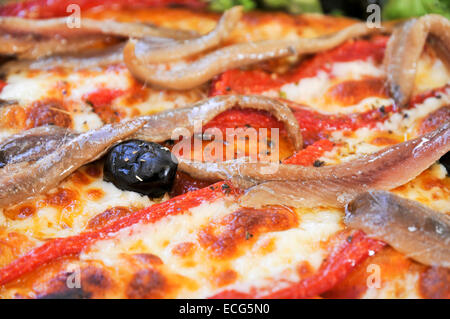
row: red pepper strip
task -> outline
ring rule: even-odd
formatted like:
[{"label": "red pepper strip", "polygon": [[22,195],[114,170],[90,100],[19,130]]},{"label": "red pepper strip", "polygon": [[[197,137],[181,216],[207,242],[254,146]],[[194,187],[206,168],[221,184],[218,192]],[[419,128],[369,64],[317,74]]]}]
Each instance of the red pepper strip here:
[{"label": "red pepper strip", "polygon": [[325,140],[320,140],[311,145],[307,146],[306,148],[299,151],[294,154],[290,157],[283,161],[283,163],[288,164],[293,164],[305,166],[309,166],[315,163],[316,160],[323,155],[326,151],[330,151],[334,147],[334,143],[328,140],[324,139]]},{"label": "red pepper strip", "polygon": [[226,133],[226,129],[228,128],[251,127],[256,129],[263,128],[279,128],[282,132],[284,127],[282,123],[280,122],[268,112],[248,109],[233,109],[235,108],[223,112],[218,115],[204,126],[205,130],[212,127],[221,129],[223,133]]},{"label": "red pepper strip", "polygon": [[[310,145],[319,140],[324,139],[328,139],[330,133],[337,130],[342,130],[353,131],[359,128],[364,127],[373,128],[377,123],[381,123],[389,118],[389,113],[394,113],[414,107],[430,97],[437,96],[450,89],[450,83],[442,87],[415,96],[407,107],[401,109],[390,105],[360,113],[342,114],[324,114],[305,107],[294,102],[283,99],[283,101],[291,107],[298,121],[303,137],[305,145]],[[261,128],[279,128],[281,135],[285,133],[283,125],[268,113],[254,110],[231,109],[220,114],[203,127],[206,128],[216,127],[220,129],[225,133],[226,128],[232,128],[250,126],[256,129]]]},{"label": "red pepper strip", "polygon": [[179,196],[173,198],[165,202],[153,205],[121,218],[114,222],[110,225],[94,231],[85,232],[75,236],[54,239],[38,247],[4,267],[0,269],[0,286],[12,281],[34,270],[48,262],[60,257],[79,254],[85,248],[98,240],[110,237],[116,232],[139,222],[148,223],[153,223],[169,215],[176,215],[184,213],[188,209],[196,207],[202,203],[208,201],[212,201],[230,194],[235,194],[239,191],[233,188],[230,183],[224,182],[219,182],[208,187]]},{"label": "red pepper strip", "polygon": [[176,5],[194,8],[203,8],[207,5],[206,1],[196,0],[135,0],[131,1],[127,0],[46,0],[30,0],[16,3],[11,3],[0,7],[0,16],[15,16],[41,19],[68,16],[71,12],[67,13],[67,7],[71,4],[75,4],[79,6],[82,11],[97,7],[110,8],[131,8],[154,7],[163,7]]},{"label": "red pepper strip", "polygon": [[88,93],[83,96],[83,99],[90,103],[94,106],[102,106],[111,104],[112,101],[116,98],[124,94],[126,92],[125,91],[118,89],[113,89],[101,88],[93,92],[89,93]]},{"label": "red pepper strip", "polygon": [[357,60],[365,60],[372,58],[376,63],[380,63],[383,58],[386,45],[389,37],[385,36],[378,36],[371,40],[360,40],[347,42],[332,50],[317,54],[313,57],[302,62],[296,67],[284,74],[277,75],[261,70],[229,70],[219,75],[217,79],[212,82],[210,90],[210,96],[232,94],[252,94],[259,93],[273,89],[277,89],[285,84],[297,82],[303,78],[314,77],[320,71],[330,72],[330,64],[338,62],[347,62]]},{"label": "red pepper strip", "polygon": [[7,85],[7,83],[1,80],[0,81],[0,93],[1,93],[3,88]]},{"label": "red pepper strip", "polygon": [[369,238],[361,231],[357,231],[339,244],[331,253],[315,274],[289,286],[289,287],[278,290],[268,294],[248,293],[244,293],[233,290],[224,291],[210,298],[219,299],[228,298],[232,299],[237,298],[260,298],[275,299],[308,298],[317,296],[329,290],[344,279],[355,267],[363,262],[369,255],[369,251],[375,252],[386,246],[383,242]]}]

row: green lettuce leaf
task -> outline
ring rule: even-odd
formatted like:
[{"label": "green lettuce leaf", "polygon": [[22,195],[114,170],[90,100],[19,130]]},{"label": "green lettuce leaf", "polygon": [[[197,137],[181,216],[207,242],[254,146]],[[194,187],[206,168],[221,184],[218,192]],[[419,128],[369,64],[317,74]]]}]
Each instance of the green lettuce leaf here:
[{"label": "green lettuce leaf", "polygon": [[389,0],[386,4],[383,9],[383,19],[388,20],[399,19],[422,16],[429,13],[433,13],[440,14],[450,19],[450,0]]}]

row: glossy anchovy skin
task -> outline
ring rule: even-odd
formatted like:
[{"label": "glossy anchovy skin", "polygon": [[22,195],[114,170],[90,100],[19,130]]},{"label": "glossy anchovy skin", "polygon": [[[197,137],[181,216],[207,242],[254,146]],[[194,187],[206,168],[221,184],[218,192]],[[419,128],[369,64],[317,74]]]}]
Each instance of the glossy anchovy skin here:
[{"label": "glossy anchovy skin", "polygon": [[[28,45],[26,46],[32,48],[32,51],[27,51],[25,55],[19,55],[22,59],[9,61],[0,67],[0,72],[9,74],[26,69],[48,70],[56,67],[69,68],[76,70],[83,69],[87,69],[112,65],[121,63],[123,60],[123,56],[122,52],[124,46],[123,42],[104,49],[98,49],[83,50],[83,52],[70,51],[70,53],[61,52],[63,54],[47,55],[52,54],[53,46],[47,47],[46,42],[40,42],[38,46]],[[36,52],[35,50],[39,51],[37,55],[42,56],[37,59],[33,56]],[[31,57],[27,56],[28,53],[31,53]],[[2,50],[0,46],[0,54],[2,54]],[[66,51],[65,47],[62,51]]]},{"label": "glossy anchovy skin", "polygon": [[180,30],[176,30],[153,26],[148,24],[140,23],[117,22],[110,20],[97,20],[86,18],[80,19],[80,26],[71,28],[69,26],[67,18],[35,19],[30,19],[18,17],[12,17],[6,16],[0,18],[0,32],[5,33],[18,35],[27,34],[34,34],[44,36],[53,36],[57,35],[66,38],[90,35],[109,35],[123,37],[132,37],[136,38],[149,37],[159,37],[179,39],[184,39],[196,36],[195,32]]},{"label": "glossy anchovy skin", "polygon": [[102,36],[89,35],[75,41],[68,41],[64,39],[54,37],[50,38],[37,39],[31,35],[20,36],[20,37],[7,34],[0,34],[0,55],[14,56],[20,59],[37,59],[46,57],[52,55],[77,54],[88,51],[92,48],[103,44],[104,37]]},{"label": "glossy anchovy skin", "polygon": [[302,207],[313,207],[323,205],[329,206],[342,207],[359,193],[372,189],[388,190],[403,185],[417,176],[450,150],[450,123],[447,123],[437,129],[418,138],[389,147],[370,155],[364,156],[346,163],[320,167],[305,167],[297,165],[271,163],[247,163],[240,161],[233,161],[213,163],[192,162],[179,158],[179,168],[194,177],[214,180],[231,179],[237,187],[250,188],[241,199],[242,204],[256,207],[272,204],[282,204]]},{"label": "glossy anchovy skin", "polygon": [[404,199],[391,193],[383,191],[370,191],[358,195],[354,200],[347,205],[345,221],[346,225],[350,227],[363,230],[368,236],[384,241],[407,256],[423,264],[433,266],[450,267],[450,217],[445,214],[430,209],[415,201]]},{"label": "glossy anchovy skin", "polygon": [[33,128],[8,138],[0,142],[0,169],[6,165],[21,162],[32,162],[37,160],[42,157],[47,155],[52,152],[60,146],[64,144],[76,135],[67,129],[56,126],[43,126],[41,127]]},{"label": "glossy anchovy skin", "polygon": [[197,103],[190,107],[163,112],[155,115],[139,117],[128,121],[110,125],[82,134],[72,132],[67,129],[50,126],[35,128],[10,137],[0,143],[0,207],[15,204],[43,193],[56,186],[68,175],[83,165],[98,158],[116,142],[129,139],[140,139],[155,142],[161,142],[171,139],[176,129],[183,128],[187,130],[192,134],[197,121],[205,123],[226,110],[234,107],[249,108],[267,111],[283,123],[296,149],[302,149],[302,137],[296,118],[288,106],[276,100],[260,96],[252,96],[231,95],[211,98]]},{"label": "glossy anchovy skin", "polygon": [[231,32],[235,29],[242,15],[242,6],[236,6],[224,12],[220,20],[214,30],[204,35],[194,38],[181,40],[162,38],[144,38],[130,44],[135,46],[136,55],[142,63],[158,63],[176,60],[188,57],[215,47],[219,45],[230,36]]},{"label": "glossy anchovy skin", "polygon": [[205,124],[221,113],[234,107],[245,108],[267,111],[284,124],[290,138],[296,150],[302,149],[303,141],[298,123],[293,113],[289,107],[278,100],[262,96],[254,95],[227,95],[225,96],[218,96],[200,101],[189,107],[163,112],[154,115],[142,117],[147,121],[145,125],[142,129],[138,131],[134,138],[142,139],[155,142],[160,142],[171,139],[175,129],[182,128],[189,130],[193,134],[196,122],[200,121]]},{"label": "glossy anchovy skin", "polygon": [[[375,28],[370,28],[364,23],[357,23],[331,35],[314,38],[309,38],[293,40],[271,40],[256,42],[240,43],[224,47],[205,55],[186,65],[178,66],[174,65],[168,70],[164,64],[153,63],[146,63],[136,55],[136,41],[129,41],[124,50],[124,62],[132,74],[137,78],[143,81],[160,87],[178,90],[190,89],[206,82],[218,74],[227,70],[244,66],[271,59],[294,55],[314,53],[330,49],[352,38],[366,35],[381,31]],[[151,57],[151,52],[146,54]]]},{"label": "glossy anchovy skin", "polygon": [[[62,143],[52,151],[41,147],[42,154],[45,154],[36,161],[32,162],[24,161],[15,161],[15,159],[0,169],[0,207],[16,204],[27,200],[46,192],[56,186],[65,178],[81,166],[96,159],[104,153],[112,144],[121,140],[132,134],[141,127],[145,123],[140,119],[138,119],[112,125],[106,125],[101,128],[69,138],[63,137],[66,143]],[[53,144],[54,140],[47,139],[48,145]],[[34,158],[38,154],[34,153],[30,158]],[[25,155],[22,160],[28,159]],[[31,148],[25,148],[27,152]]]},{"label": "glossy anchovy skin", "polygon": [[394,31],[388,43],[384,59],[384,64],[386,69],[388,85],[394,100],[401,106],[406,104],[409,100],[413,91],[414,87],[417,65],[417,63],[428,39],[431,44],[443,60],[448,66],[450,63],[450,21],[441,16],[430,14],[420,18],[408,20],[399,28]]},{"label": "glossy anchovy skin", "polygon": [[[163,28],[141,23],[134,23],[118,22],[110,20],[97,20],[86,18],[81,18],[79,27],[69,28],[67,18],[37,19],[29,19],[17,17],[0,17],[0,54],[14,56],[20,59],[37,59],[56,55],[60,59],[44,60],[53,66],[71,67],[70,63],[64,59],[64,55],[80,55],[88,53],[87,51],[100,47],[100,50],[112,51],[110,47],[105,48],[106,40],[114,39],[115,43],[130,38],[145,38],[149,41],[161,39],[168,41],[185,40],[198,36],[196,32]],[[95,60],[100,65],[122,62],[123,58],[122,53],[123,45],[119,54],[113,55],[118,59],[113,62],[111,58],[106,61]],[[98,55],[107,55],[102,52],[94,52]],[[76,63],[71,63],[76,67]]]}]

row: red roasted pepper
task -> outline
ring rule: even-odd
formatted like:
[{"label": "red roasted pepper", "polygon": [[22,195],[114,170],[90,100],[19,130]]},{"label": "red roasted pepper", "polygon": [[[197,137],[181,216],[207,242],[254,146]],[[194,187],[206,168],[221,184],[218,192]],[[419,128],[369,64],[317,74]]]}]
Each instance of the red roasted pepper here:
[{"label": "red roasted pepper", "polygon": [[233,290],[227,290],[210,297],[216,299],[255,298],[265,298],[272,299],[277,298],[282,299],[305,298],[309,298],[317,296],[327,291],[343,280],[355,267],[361,263],[371,254],[379,250],[386,245],[382,242],[369,238],[361,231],[357,231],[349,236],[336,247],[332,251],[317,271],[312,275],[288,286],[288,287],[268,293],[263,292],[259,292],[255,289],[250,293],[244,293]]},{"label": "red roasted pepper", "polygon": [[321,157],[326,151],[330,151],[334,146],[332,142],[328,140],[319,140],[313,144],[297,152],[293,155],[287,159],[282,162],[288,164],[293,164],[305,166],[309,166],[312,165],[321,167],[322,163],[318,164],[319,163],[317,159]]},{"label": "red roasted pepper", "polygon": [[109,225],[94,231],[84,232],[75,236],[54,239],[38,247],[4,267],[0,269],[0,285],[3,285],[14,280],[48,262],[60,257],[79,254],[82,250],[96,241],[107,238],[116,232],[139,222],[148,223],[153,223],[161,219],[166,216],[182,214],[187,210],[197,206],[206,201],[212,201],[230,194],[234,194],[238,191],[226,182],[219,182],[211,186],[176,197],[165,202],[153,205],[121,218]]},{"label": "red roasted pepper", "polygon": [[365,60],[371,58],[378,63],[382,61],[386,45],[389,37],[379,36],[370,41],[366,40],[350,41],[336,48],[326,52],[317,54],[312,58],[302,62],[296,67],[284,74],[280,74],[276,75],[262,70],[229,70],[218,76],[216,80],[212,82],[210,90],[210,96],[232,94],[254,94],[278,88],[285,84],[297,82],[304,78],[313,77],[320,71],[330,72],[330,63],[354,61],[355,60]]}]

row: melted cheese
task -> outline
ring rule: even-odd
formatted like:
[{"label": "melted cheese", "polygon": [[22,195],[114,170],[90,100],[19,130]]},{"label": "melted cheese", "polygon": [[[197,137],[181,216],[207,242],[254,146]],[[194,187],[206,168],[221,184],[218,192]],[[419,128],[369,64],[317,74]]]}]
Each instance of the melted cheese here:
[{"label": "melted cheese", "polygon": [[[113,266],[121,262],[123,254],[151,253],[160,257],[171,272],[179,274],[196,282],[199,286],[193,291],[182,285],[176,297],[204,298],[212,295],[218,290],[214,275],[222,268],[235,271],[239,281],[227,288],[234,288],[240,291],[248,291],[253,287],[262,287],[273,286],[274,278],[281,283],[279,288],[287,284],[298,280],[297,265],[307,262],[313,270],[317,270],[327,253],[319,243],[326,241],[334,234],[342,228],[340,221],[342,217],[340,210],[321,210],[301,211],[297,212],[301,221],[300,227],[278,232],[266,233],[257,238],[256,242],[246,249],[244,254],[230,260],[215,260],[206,249],[202,248],[198,242],[198,230],[210,223],[217,221],[240,208],[233,202],[220,200],[213,203],[203,204],[181,215],[168,217],[156,223],[148,225],[138,224],[120,231],[112,239],[101,241],[91,247],[80,256],[84,260],[100,260],[107,266]],[[174,247],[184,242],[195,243],[195,254],[186,258],[182,258],[173,252]],[[263,248],[269,244],[273,247],[269,252],[265,253]]]},{"label": "melted cheese", "polygon": [[[344,228],[342,220],[344,210],[328,208],[295,209],[298,225],[282,231],[266,231],[242,244],[242,251],[226,258],[213,257],[209,248],[201,246],[199,232],[208,225],[216,223],[241,208],[230,197],[210,203],[205,203],[182,214],[166,217],[153,224],[137,224],[117,232],[112,238],[99,241],[82,252],[78,263],[99,264],[109,273],[117,288],[105,292],[107,297],[124,297],[124,290],[135,270],[126,257],[135,254],[151,254],[160,258],[163,264],[157,268],[177,282],[177,289],[166,295],[170,297],[207,297],[227,288],[247,292],[252,288],[280,288],[299,280],[298,265],[307,265],[310,272],[316,271],[327,256],[326,242]],[[202,87],[184,92],[176,92],[145,87],[135,81],[123,65],[117,67],[92,70],[68,70],[64,72],[41,70],[24,70],[6,74],[6,85],[0,94],[0,99],[16,101],[22,106],[50,97],[63,100],[69,107],[74,130],[85,131],[102,125],[101,117],[84,101],[84,97],[98,89],[123,90],[125,94],[112,101],[112,106],[128,117],[181,107],[206,97],[208,87]],[[103,181],[101,175],[87,177],[87,182],[74,174],[61,185],[36,201],[36,212],[28,218],[11,219],[3,209],[0,213],[0,229],[24,234],[38,245],[44,239],[74,235],[84,231],[92,218],[112,207],[123,206],[137,209],[154,204],[147,197],[134,193],[120,190],[110,183]],[[279,90],[264,92],[268,96],[281,96],[299,103],[304,103],[323,113],[347,113],[360,112],[392,103],[392,99],[369,96],[354,105],[334,104],[324,100],[325,93],[332,87],[349,80],[359,80],[366,77],[381,78],[385,75],[382,67],[369,60],[332,63],[329,72],[319,72],[316,76],[282,86]],[[385,146],[373,144],[373,139],[382,134],[392,135],[401,141],[415,137],[418,131],[417,125],[425,116],[442,106],[450,103],[450,89],[440,99],[429,98],[415,108],[393,115],[374,129],[362,128],[351,133],[340,131],[333,132],[329,139],[339,145],[320,158],[328,164],[334,164],[377,151]],[[316,16],[289,17],[285,14],[248,14],[236,29],[230,42],[283,38],[290,39],[301,36],[312,37],[339,29],[352,22],[346,19]],[[129,21],[140,20],[174,28],[189,29],[205,33],[214,27],[218,16],[175,9],[153,9],[155,10],[87,12],[89,17]],[[437,164],[412,181],[393,191],[401,196],[419,201],[443,213],[448,213],[450,198],[448,188],[439,185],[448,185],[448,178],[442,165]],[[402,277],[385,283],[381,288],[369,288],[362,297],[391,298],[417,297],[418,272],[410,270]],[[450,73],[444,69],[442,62],[425,53],[419,62],[416,86],[418,92],[450,83]],[[58,206],[48,204],[48,197],[58,193],[63,188],[77,195]],[[185,243],[193,244],[193,250],[185,257],[176,252]],[[0,296],[14,296],[15,290],[0,290]],[[0,135],[5,136],[15,132],[0,127]],[[32,288],[24,287],[22,293],[31,295]],[[60,84],[64,84],[65,94],[61,93]],[[86,175],[86,167],[77,172]]]}]

